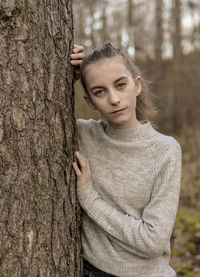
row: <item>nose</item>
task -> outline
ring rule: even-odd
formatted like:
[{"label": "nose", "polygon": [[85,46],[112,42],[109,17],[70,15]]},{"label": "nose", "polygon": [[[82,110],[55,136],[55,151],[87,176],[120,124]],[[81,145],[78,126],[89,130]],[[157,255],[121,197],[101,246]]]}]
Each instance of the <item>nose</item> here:
[{"label": "nose", "polygon": [[119,104],[120,102],[120,98],[118,94],[118,93],[113,90],[109,92],[109,101],[111,105],[115,106]]}]

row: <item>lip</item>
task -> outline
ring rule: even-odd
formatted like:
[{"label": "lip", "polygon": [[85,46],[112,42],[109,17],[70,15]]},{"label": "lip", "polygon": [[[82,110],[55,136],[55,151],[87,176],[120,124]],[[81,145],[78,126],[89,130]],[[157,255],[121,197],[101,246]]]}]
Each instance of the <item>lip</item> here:
[{"label": "lip", "polygon": [[121,109],[111,112],[111,114],[119,114],[123,112],[126,108],[122,108],[124,109]]}]

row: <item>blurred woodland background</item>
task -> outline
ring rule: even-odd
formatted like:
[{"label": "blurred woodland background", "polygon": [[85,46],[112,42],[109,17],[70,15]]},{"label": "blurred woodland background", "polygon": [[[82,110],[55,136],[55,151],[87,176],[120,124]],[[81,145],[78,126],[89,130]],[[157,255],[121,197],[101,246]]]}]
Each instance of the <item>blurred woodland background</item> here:
[{"label": "blurred woodland background", "polygon": [[[178,276],[196,277],[200,276],[200,126],[199,122],[200,114],[200,0],[83,0],[73,0],[75,36],[75,43],[83,45],[86,53],[92,49],[108,41],[125,50],[142,71],[145,78],[150,81],[151,90],[156,99],[156,105],[158,109],[156,124],[161,132],[175,136],[182,146],[183,156],[182,184],[180,205],[172,240],[172,265],[176,270]],[[82,91],[76,94],[76,116],[83,118],[98,118],[101,116],[95,113],[84,104],[82,98]],[[77,83],[77,91],[82,89]]]}]

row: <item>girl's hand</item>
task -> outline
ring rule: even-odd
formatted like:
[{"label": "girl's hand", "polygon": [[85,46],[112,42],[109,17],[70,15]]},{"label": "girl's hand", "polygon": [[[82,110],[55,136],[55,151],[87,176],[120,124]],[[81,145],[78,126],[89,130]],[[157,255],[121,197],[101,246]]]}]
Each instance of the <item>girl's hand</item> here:
[{"label": "girl's hand", "polygon": [[70,56],[71,57],[71,61],[70,61],[74,68],[74,72],[76,76],[79,76],[80,72],[80,66],[84,57],[84,47],[79,45],[74,45],[73,52]]},{"label": "girl's hand", "polygon": [[85,185],[91,181],[91,173],[88,160],[82,155],[77,150],[76,155],[76,156],[80,165],[80,169],[75,161],[73,164],[73,167],[77,176],[77,188],[80,188]]}]

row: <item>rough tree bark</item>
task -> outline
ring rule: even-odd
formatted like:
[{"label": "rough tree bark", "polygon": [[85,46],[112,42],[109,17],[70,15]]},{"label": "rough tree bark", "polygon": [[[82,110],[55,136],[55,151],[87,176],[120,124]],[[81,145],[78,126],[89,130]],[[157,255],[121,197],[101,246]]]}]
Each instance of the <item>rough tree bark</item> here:
[{"label": "rough tree bark", "polygon": [[75,193],[75,178],[72,166],[76,144],[73,93],[72,72],[69,61],[69,54],[73,46],[72,0],[5,0],[0,2],[0,158],[0,277],[54,277],[81,276],[80,247],[80,236],[79,229],[80,215]]}]

